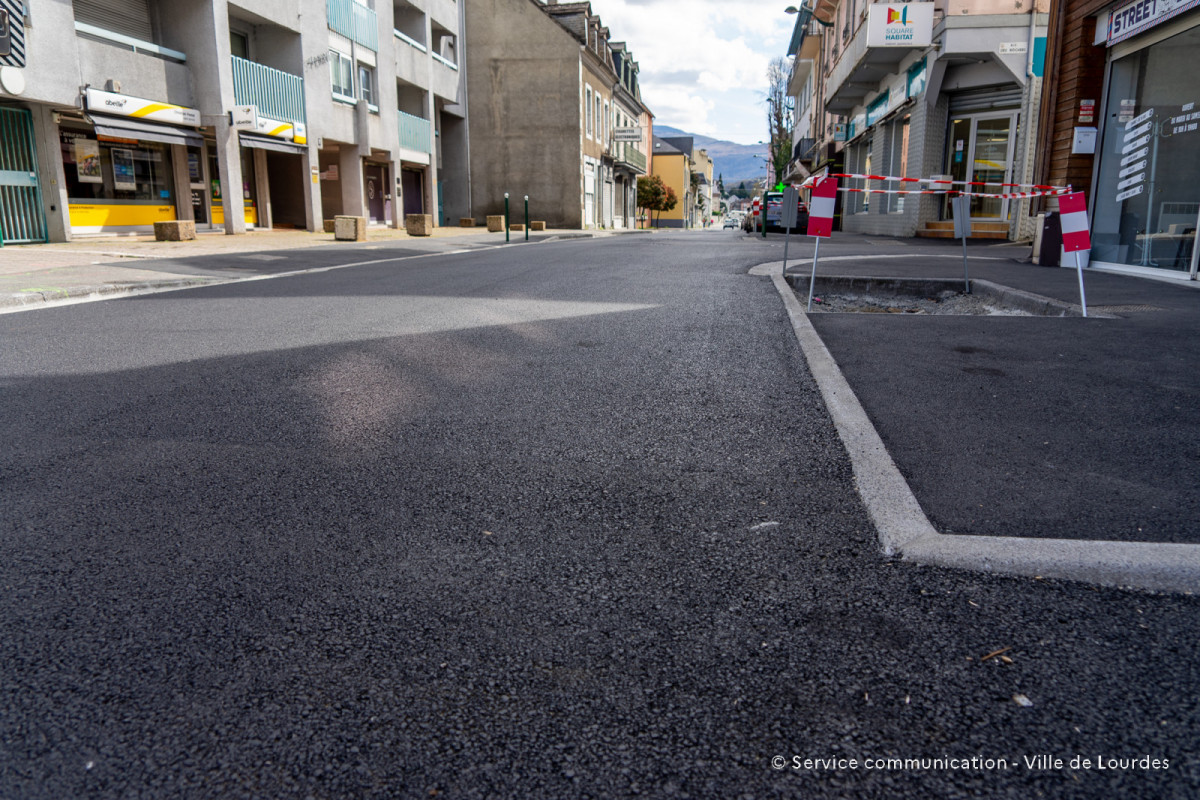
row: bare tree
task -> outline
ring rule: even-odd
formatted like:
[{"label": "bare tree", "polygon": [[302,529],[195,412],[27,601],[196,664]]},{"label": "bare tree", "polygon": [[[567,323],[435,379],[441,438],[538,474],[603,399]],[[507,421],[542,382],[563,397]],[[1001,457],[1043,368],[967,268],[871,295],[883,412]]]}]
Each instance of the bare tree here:
[{"label": "bare tree", "polygon": [[783,57],[777,57],[770,62],[767,73],[768,83],[768,93],[767,98],[770,153],[769,157],[774,167],[776,181],[780,180],[784,174],[791,159],[792,143],[792,126],[790,100],[786,92],[790,77],[790,60]]}]

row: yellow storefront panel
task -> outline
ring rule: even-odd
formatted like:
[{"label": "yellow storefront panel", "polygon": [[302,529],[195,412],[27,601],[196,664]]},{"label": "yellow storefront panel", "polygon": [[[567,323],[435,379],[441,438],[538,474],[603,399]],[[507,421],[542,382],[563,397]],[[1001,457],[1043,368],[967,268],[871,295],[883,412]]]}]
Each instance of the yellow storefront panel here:
[{"label": "yellow storefront panel", "polygon": [[72,228],[103,228],[123,226],[150,226],[159,221],[171,221],[176,219],[175,207],[170,205],[82,204],[69,204],[69,217]]},{"label": "yellow storefront panel", "polygon": [[[224,217],[223,206],[214,201],[211,212],[213,224],[220,225],[224,224]],[[257,218],[256,207],[252,204],[247,204],[244,209],[244,218],[246,223],[252,225],[257,225]]]}]

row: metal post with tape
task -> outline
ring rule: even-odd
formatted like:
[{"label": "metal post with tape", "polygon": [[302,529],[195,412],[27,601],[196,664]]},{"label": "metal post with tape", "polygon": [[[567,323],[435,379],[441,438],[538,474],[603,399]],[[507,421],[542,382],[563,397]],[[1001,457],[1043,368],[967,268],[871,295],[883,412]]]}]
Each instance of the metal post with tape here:
[{"label": "metal post with tape", "polygon": [[1086,200],[1083,192],[1075,192],[1059,197],[1060,215],[1064,252],[1074,252],[1079,284],[1082,315],[1087,318],[1087,310],[1082,269],[1079,253],[1082,250],[1090,250],[1090,237],[1088,225]]},{"label": "metal post with tape", "polygon": [[788,252],[791,231],[798,223],[798,211],[800,199],[799,189],[790,185],[784,192],[783,205],[781,212],[781,223],[786,228],[783,269],[783,275],[786,276]]},{"label": "metal post with tape", "polygon": [[965,293],[970,295],[970,286],[968,272],[967,247],[967,239],[971,233],[970,210],[970,197],[966,195],[960,195],[951,199],[955,237],[962,240]]},{"label": "metal post with tape", "polygon": [[811,313],[816,271],[818,260],[820,239],[831,237],[838,187],[836,178],[827,176],[816,181],[812,188],[812,192],[809,204],[809,217],[807,235],[816,238],[808,299],[807,311]]}]

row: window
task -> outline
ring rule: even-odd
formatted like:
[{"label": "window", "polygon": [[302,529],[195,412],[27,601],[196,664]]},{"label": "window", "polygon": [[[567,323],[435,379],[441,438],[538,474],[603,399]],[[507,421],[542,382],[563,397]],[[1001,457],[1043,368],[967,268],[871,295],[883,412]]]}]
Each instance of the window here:
[{"label": "window", "polygon": [[333,96],[337,99],[353,103],[355,99],[353,83],[353,69],[351,59],[347,55],[335,50],[330,50],[330,57],[332,88]]},{"label": "window", "polygon": [[374,68],[360,63],[358,67],[359,93],[359,97],[367,103],[369,109],[377,112],[378,108],[375,95],[374,84]]},{"label": "window", "polygon": [[593,136],[594,125],[593,121],[592,102],[592,91],[590,87],[586,87],[585,92],[585,105],[586,127],[586,134],[589,138]]},{"label": "window", "polygon": [[596,121],[596,139],[600,141],[601,133],[601,98],[598,93],[594,97],[594,102],[595,106],[594,110],[594,114]]},{"label": "window", "polygon": [[603,119],[604,125],[602,142],[607,143],[609,139],[610,127],[610,108],[608,102],[604,101],[604,108]]},{"label": "window", "polygon": [[249,59],[249,51],[248,38],[245,34],[234,31],[230,31],[230,39],[231,55],[245,59]]}]

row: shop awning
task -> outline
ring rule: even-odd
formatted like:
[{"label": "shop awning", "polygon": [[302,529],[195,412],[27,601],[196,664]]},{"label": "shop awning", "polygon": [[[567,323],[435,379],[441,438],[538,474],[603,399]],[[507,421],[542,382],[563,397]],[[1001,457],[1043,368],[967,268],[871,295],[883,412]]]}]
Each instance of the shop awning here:
[{"label": "shop awning", "polygon": [[166,144],[176,144],[199,147],[203,145],[203,138],[193,129],[98,114],[88,114],[89,119],[94,123],[96,135],[156,142]]},{"label": "shop awning", "polygon": [[243,133],[239,136],[241,145],[247,147],[291,154],[302,154],[307,153],[308,149],[306,145],[300,145],[280,139],[263,137]]}]

